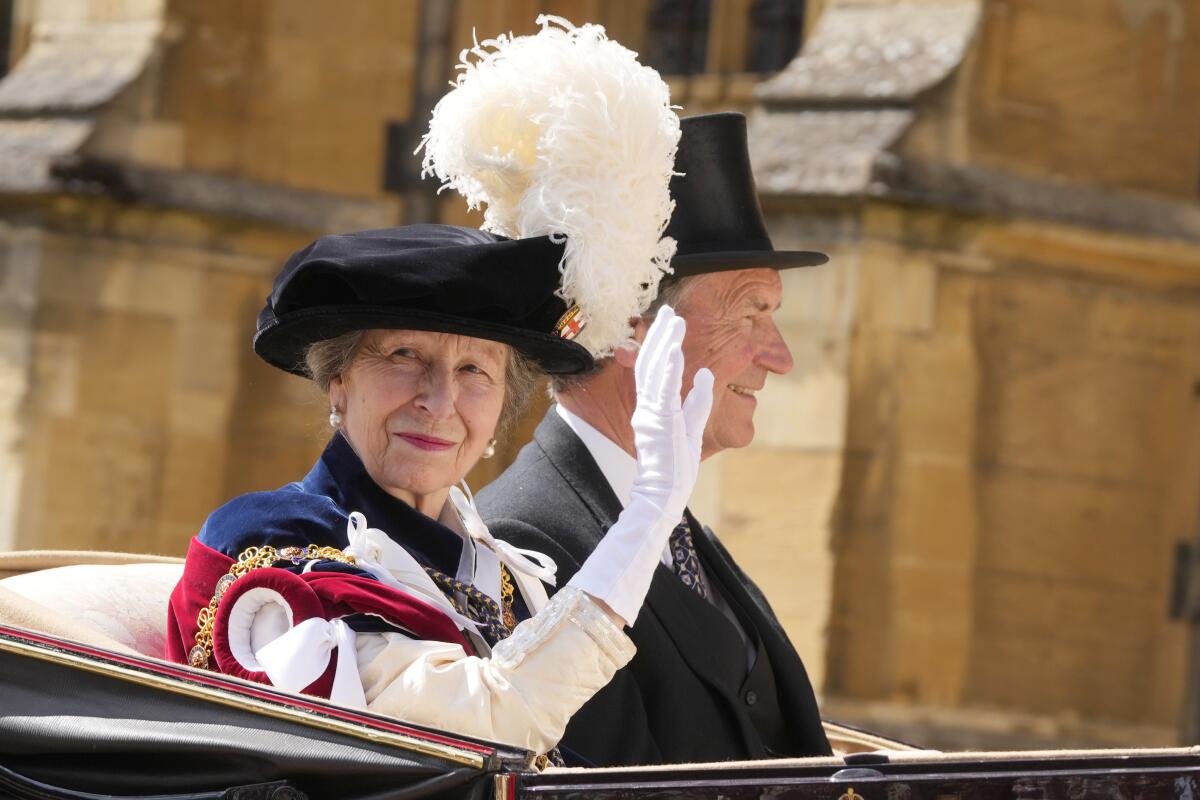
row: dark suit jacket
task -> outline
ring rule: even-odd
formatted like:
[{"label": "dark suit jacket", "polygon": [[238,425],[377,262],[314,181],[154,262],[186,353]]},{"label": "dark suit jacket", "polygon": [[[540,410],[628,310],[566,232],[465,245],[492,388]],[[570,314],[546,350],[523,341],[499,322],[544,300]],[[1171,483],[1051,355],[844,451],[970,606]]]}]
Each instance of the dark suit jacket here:
[{"label": "dark suit jacket", "polygon": [[[759,651],[755,669],[746,675],[745,645],[733,626],[713,605],[689,589],[664,565],[657,568],[644,607],[629,634],[637,647],[635,659],[573,717],[561,744],[568,761],[598,766],[667,763],[828,754],[830,750],[822,728],[813,692],[803,665],[763,595],[736,564],[711,531],[695,532],[694,541],[706,573],[728,600]],[[559,587],[571,577],[621,511],[621,505],[585,446],[551,408],[514,464],[477,496],[481,512],[495,537],[546,553],[557,562]]]}]

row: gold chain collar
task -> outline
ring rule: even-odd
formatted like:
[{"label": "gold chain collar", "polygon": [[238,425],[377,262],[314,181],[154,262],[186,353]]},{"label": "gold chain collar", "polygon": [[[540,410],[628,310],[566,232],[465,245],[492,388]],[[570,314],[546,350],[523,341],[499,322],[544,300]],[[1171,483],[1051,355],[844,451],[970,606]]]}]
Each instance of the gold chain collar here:
[{"label": "gold chain collar", "polygon": [[294,566],[310,560],[331,560],[354,565],[355,560],[336,548],[309,545],[305,547],[289,546],[278,550],[272,546],[250,547],[243,551],[228,571],[216,583],[214,593],[207,606],[200,611],[197,617],[197,631],[194,641],[194,647],[189,651],[188,662],[191,666],[201,669],[212,669],[211,662],[213,643],[213,630],[217,609],[222,598],[235,581],[254,570],[271,566],[280,561],[290,561]]},{"label": "gold chain collar", "polygon": [[[280,561],[290,561],[294,566],[310,560],[332,560],[342,563],[355,564],[355,559],[336,548],[309,545],[303,548],[292,546],[277,549],[271,546],[251,547],[243,551],[225,574],[215,584],[214,593],[207,606],[200,611],[197,617],[197,632],[194,639],[194,646],[189,652],[188,661],[191,666],[201,669],[212,669],[213,630],[217,609],[222,598],[235,581],[254,570],[271,566]],[[517,625],[513,610],[514,586],[508,569],[501,563],[501,607],[504,625],[511,631]]]}]

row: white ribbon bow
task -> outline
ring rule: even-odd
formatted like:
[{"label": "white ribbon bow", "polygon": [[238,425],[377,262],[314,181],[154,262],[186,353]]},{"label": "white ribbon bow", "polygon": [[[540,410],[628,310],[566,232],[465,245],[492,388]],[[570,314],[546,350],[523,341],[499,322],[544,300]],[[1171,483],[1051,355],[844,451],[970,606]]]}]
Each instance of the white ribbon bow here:
[{"label": "white ribbon bow", "polygon": [[319,678],[328,666],[332,650],[336,647],[338,654],[330,700],[341,705],[365,709],[367,705],[358,670],[355,631],[341,619],[327,620],[319,618],[310,618],[292,628],[257,651],[255,656],[274,686],[293,692],[299,692]]},{"label": "white ribbon bow", "polygon": [[519,548],[493,537],[474,505],[473,498],[456,486],[452,486],[449,491],[449,496],[468,534],[475,540],[481,543],[496,553],[502,562],[512,570],[538,579],[552,586],[556,585],[557,564],[550,557],[537,551]]},{"label": "white ribbon bow", "polygon": [[456,610],[429,576],[422,565],[383,531],[368,527],[365,516],[359,512],[351,512],[347,526],[348,547],[342,552],[355,558],[355,566],[371,574],[384,584],[433,606],[450,618],[459,628],[478,632],[478,624]]}]

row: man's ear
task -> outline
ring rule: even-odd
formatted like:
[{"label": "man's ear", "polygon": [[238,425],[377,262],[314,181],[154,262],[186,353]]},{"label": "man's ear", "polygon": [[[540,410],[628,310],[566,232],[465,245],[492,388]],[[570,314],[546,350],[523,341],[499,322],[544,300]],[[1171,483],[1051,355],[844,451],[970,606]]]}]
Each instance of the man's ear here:
[{"label": "man's ear", "polygon": [[[614,349],[613,359],[621,366],[628,369],[633,369],[639,349],[631,347]],[[649,326],[648,320],[640,316],[631,318],[632,332],[632,338],[639,344],[643,342]]]}]

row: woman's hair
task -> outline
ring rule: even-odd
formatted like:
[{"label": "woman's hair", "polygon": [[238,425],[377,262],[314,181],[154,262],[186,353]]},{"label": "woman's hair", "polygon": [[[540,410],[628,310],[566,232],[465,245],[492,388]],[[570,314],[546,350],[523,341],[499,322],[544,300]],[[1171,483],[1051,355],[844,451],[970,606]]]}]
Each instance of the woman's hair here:
[{"label": "woman's hair", "polygon": [[305,350],[305,368],[308,375],[323,393],[327,394],[332,380],[348,369],[356,356],[366,331],[361,330],[349,332],[333,338],[314,342]]},{"label": "woman's hair", "polygon": [[[359,329],[333,338],[316,342],[308,346],[305,355],[305,371],[323,393],[327,394],[332,380],[350,367],[357,355],[366,332]],[[541,376],[541,371],[537,365],[514,348],[510,347],[506,367],[504,400],[494,436],[499,439],[507,435],[522,413],[533,389]]]}]

